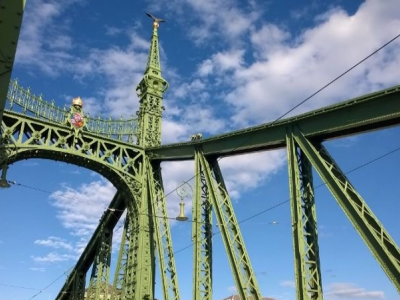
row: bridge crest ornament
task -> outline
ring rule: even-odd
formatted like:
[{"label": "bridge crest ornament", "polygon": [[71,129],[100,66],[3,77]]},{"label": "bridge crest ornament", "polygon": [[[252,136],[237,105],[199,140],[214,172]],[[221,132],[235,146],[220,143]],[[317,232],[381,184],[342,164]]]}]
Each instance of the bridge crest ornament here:
[{"label": "bridge crest ornament", "polygon": [[79,97],[75,97],[77,98],[73,98],[72,103],[70,110],[69,119],[66,121],[70,124],[71,128],[75,129],[76,132],[80,131],[86,124],[86,119],[83,112],[83,102],[81,98]]}]

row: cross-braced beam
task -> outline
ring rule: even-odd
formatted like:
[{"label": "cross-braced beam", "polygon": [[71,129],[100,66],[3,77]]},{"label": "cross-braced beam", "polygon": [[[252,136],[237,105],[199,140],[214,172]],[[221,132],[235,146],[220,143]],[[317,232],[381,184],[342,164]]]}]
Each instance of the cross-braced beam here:
[{"label": "cross-braced beam", "polygon": [[99,241],[97,253],[94,262],[92,269],[92,272],[88,289],[86,299],[93,300],[100,299],[101,295],[107,295],[110,293],[109,288],[109,280],[111,259],[112,241],[112,231],[105,228],[102,231],[101,238]]},{"label": "cross-braced beam", "polygon": [[69,294],[69,299],[74,300],[80,300],[84,299],[85,295],[85,289],[86,277],[86,273],[81,271],[74,271],[76,272],[74,277],[72,291],[70,296]]},{"label": "cross-braced beam", "polygon": [[156,245],[158,252],[160,271],[163,288],[163,292],[164,300],[180,300],[180,295],[176,268],[169,223],[168,215],[161,173],[161,169],[159,164],[152,166],[149,165],[148,178],[149,189],[152,205],[151,218],[153,218],[155,225]]},{"label": "cross-braced beam", "polygon": [[193,296],[193,300],[212,300],[212,218],[212,204],[203,168],[200,159],[200,154],[198,150],[195,155],[195,192],[193,206],[192,240],[194,245],[194,252],[193,279],[194,277]]},{"label": "cross-braced beam", "polygon": [[294,133],[294,138],[296,142],[311,162],[327,186],[342,209],[371,251],[388,277],[392,282],[400,293],[400,249],[371,210],[363,199],[358,193],[322,144],[318,143],[312,143],[306,139],[300,130],[296,129]]},{"label": "cross-braced beam", "polygon": [[309,161],[302,151],[297,147],[290,129],[286,139],[287,143],[288,163],[290,194],[292,219],[292,228],[295,270],[295,276],[297,300],[323,300],[318,241],[316,215],[311,165]]},{"label": "cross-braced beam", "polygon": [[116,300],[125,299],[126,295],[128,295],[132,293],[130,289],[133,280],[133,267],[135,264],[134,260],[136,257],[134,253],[137,249],[135,236],[137,224],[129,219],[128,215],[125,220],[123,232],[115,272],[113,284],[113,299]]},{"label": "cross-braced beam", "polygon": [[202,150],[198,150],[199,159],[206,181],[221,232],[224,244],[229,260],[236,285],[241,300],[261,300],[262,298],[255,275],[252,268],[247,252],[234,211],[233,207],[224,182],[217,160],[214,159],[209,162],[205,157]]}]

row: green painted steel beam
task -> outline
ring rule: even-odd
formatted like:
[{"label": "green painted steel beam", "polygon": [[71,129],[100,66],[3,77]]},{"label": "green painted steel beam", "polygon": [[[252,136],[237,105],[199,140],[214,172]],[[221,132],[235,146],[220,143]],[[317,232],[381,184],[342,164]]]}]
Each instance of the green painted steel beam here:
[{"label": "green painted steel beam", "polygon": [[156,247],[158,252],[158,262],[160,269],[164,300],[180,300],[180,292],[178,282],[178,278],[172,242],[172,239],[167,208],[167,203],[162,179],[161,168],[159,164],[152,165],[148,173],[148,181],[152,207],[151,216],[152,214],[155,226]]},{"label": "green painted steel beam", "polygon": [[92,272],[89,285],[87,292],[86,299],[92,300],[96,300],[100,299],[104,297],[110,293],[109,288],[109,280],[111,259],[112,243],[112,239],[113,231],[109,229],[102,228],[100,238],[97,243],[97,248],[96,255],[93,262]]},{"label": "green painted steel beam", "polygon": [[102,229],[107,228],[112,230],[115,226],[120,218],[126,206],[122,193],[117,192],[106,211],[103,215],[98,226],[95,231],[81,255],[72,271],[70,273],[64,285],[55,299],[58,300],[67,300],[74,287],[74,282],[76,279],[77,274],[86,274],[90,267],[93,262],[94,258],[96,254],[97,248],[98,243],[101,238],[102,234]]},{"label": "green painted steel beam", "polygon": [[245,300],[261,300],[262,298],[257,281],[245,245],[235,213],[229,196],[217,160],[207,161],[199,146],[196,154],[203,170],[205,180],[213,206],[219,226],[227,255],[240,299]]},{"label": "green painted steel beam", "polygon": [[195,146],[202,145],[205,156],[217,156],[232,155],[285,147],[286,127],[295,125],[299,126],[306,137],[315,140],[321,141],[364,132],[400,124],[400,85],[334,105],[326,107],[297,116],[279,121],[248,128],[197,141],[166,145],[155,148],[147,148],[146,153],[154,160],[184,160],[194,159]]},{"label": "green painted steel beam", "polygon": [[298,128],[294,133],[295,141],[304,152],[331,192],[337,202],[342,209],[369,249],[397,290],[400,294],[400,250],[398,246],[394,241],[364,200],[358,193],[322,144],[318,143],[311,143]]},{"label": "green painted steel beam", "polygon": [[9,83],[11,78],[11,74],[15,58],[18,40],[20,32],[25,4],[26,0],[1,0],[0,3],[0,72],[0,124],[5,106]]},{"label": "green painted steel beam", "polygon": [[[133,300],[152,300],[154,297],[154,288],[155,282],[154,278],[155,270],[155,252],[154,221],[151,215],[153,202],[151,203],[150,191],[147,173],[152,171],[148,159],[144,159],[142,168],[141,169],[142,186],[140,195],[137,200],[138,202],[138,212],[136,216],[138,220],[137,237],[137,247],[135,254],[137,258],[133,267],[134,269],[134,283],[135,288],[133,296]],[[128,206],[128,213],[130,213],[130,218],[134,217],[133,212],[130,212]]]},{"label": "green painted steel beam", "polygon": [[323,300],[318,241],[317,229],[316,213],[312,175],[312,167],[304,152],[300,150],[296,144],[291,130],[289,128],[287,136],[288,169],[291,207],[294,260],[295,274],[296,296],[296,300]]},{"label": "green painted steel beam", "polygon": [[212,203],[203,168],[200,159],[201,148],[195,155],[195,190],[193,202],[192,213],[193,222],[192,227],[193,255],[193,300],[212,300],[213,293],[212,276]]}]

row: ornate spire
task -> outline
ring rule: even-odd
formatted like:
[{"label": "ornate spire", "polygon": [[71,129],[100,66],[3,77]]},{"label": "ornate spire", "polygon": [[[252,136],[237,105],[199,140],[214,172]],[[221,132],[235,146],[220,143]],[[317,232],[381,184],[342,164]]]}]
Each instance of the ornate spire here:
[{"label": "ornate spire", "polygon": [[168,84],[161,74],[161,67],[159,53],[158,38],[158,34],[157,30],[160,22],[166,22],[164,20],[157,18],[148,13],[146,13],[149,17],[153,19],[153,33],[150,47],[148,60],[145,72],[143,78],[136,89],[137,94],[140,99],[140,105],[138,113],[138,137],[137,142],[139,146],[148,147],[161,145],[161,134],[162,102],[163,93],[167,90]]},{"label": "ornate spire", "polygon": [[151,72],[154,74],[159,75],[157,74],[158,72],[161,76],[161,66],[159,56],[158,35],[157,29],[158,29],[160,21],[161,22],[165,22],[165,20],[159,19],[148,13],[146,13],[149,17],[153,19],[153,32],[148,60],[146,69],[145,74],[147,74]]}]

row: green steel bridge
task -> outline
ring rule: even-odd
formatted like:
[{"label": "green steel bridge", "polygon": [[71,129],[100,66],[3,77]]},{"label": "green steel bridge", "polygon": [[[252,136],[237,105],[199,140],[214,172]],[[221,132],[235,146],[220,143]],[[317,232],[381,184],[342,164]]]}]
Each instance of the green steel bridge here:
[{"label": "green steel bridge", "polygon": [[[204,139],[195,134],[190,142],[161,145],[162,99],[168,85],[161,72],[158,41],[158,21],[154,19],[148,62],[142,79],[136,89],[141,104],[136,117],[116,120],[92,117],[84,113],[80,99],[74,99],[73,106],[62,108],[33,95],[30,90],[21,87],[16,80],[10,80],[26,0],[2,0],[1,4],[0,47],[3,57],[0,63],[0,168],[2,172],[1,187],[9,186],[6,176],[9,165],[24,159],[39,158],[62,161],[81,166],[96,172],[108,179],[118,190],[90,240],[57,296],[57,300],[101,299],[104,295],[111,294],[111,299],[153,300],[154,294],[156,264],[160,268],[164,300],[180,300],[180,293],[160,167],[162,161],[195,160],[194,185],[192,235],[194,248],[193,265],[193,300],[212,300],[212,228],[211,215],[214,210],[240,299],[262,300],[261,294],[218,162],[221,157],[282,148],[287,148],[295,279],[297,300],[323,299],[312,170],[314,168],[326,184],[337,202],[396,289],[400,294],[400,252],[399,248],[324,146],[323,142],[331,139],[400,125],[400,85],[297,116]],[[111,247],[113,239],[113,230],[125,210],[127,214],[117,262],[111,260]],[[110,274],[110,264],[115,265],[115,275]]]}]

